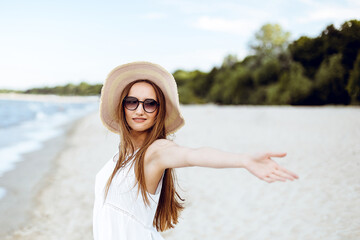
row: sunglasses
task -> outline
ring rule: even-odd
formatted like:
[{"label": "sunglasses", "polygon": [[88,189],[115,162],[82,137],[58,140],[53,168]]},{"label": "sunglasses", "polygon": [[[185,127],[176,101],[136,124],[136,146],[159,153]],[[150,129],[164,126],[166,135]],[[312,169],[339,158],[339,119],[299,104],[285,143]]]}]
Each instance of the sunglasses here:
[{"label": "sunglasses", "polygon": [[141,104],[142,102],[144,111],[148,113],[153,113],[158,107],[159,103],[153,99],[145,99],[144,101],[140,101],[135,97],[127,97],[123,100],[123,104],[125,108],[131,111],[133,111],[137,109],[139,105],[140,102]]}]

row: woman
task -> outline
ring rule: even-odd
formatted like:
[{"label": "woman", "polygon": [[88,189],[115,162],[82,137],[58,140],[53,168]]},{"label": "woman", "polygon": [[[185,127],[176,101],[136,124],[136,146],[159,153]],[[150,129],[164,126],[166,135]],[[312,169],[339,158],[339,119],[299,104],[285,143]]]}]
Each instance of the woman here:
[{"label": "woman", "polygon": [[152,63],[144,62],[134,62],[117,67],[108,76],[102,89],[100,108],[100,114],[103,124],[110,130],[120,135],[119,153],[109,160],[96,176],[95,191],[94,219],[94,239],[99,240],[132,239],[163,239],[159,232],[173,227],[178,221],[179,213],[183,209],[182,200],[175,189],[174,168],[196,166],[218,168],[244,168],[257,177],[267,182],[291,180],[297,179],[298,176],[275,163],[270,157],[284,157],[286,153],[234,154],[211,148],[202,148],[194,149],[180,146],[165,137],[174,132],[184,125],[184,120],[180,112],[176,83],[172,75],[160,66]]}]

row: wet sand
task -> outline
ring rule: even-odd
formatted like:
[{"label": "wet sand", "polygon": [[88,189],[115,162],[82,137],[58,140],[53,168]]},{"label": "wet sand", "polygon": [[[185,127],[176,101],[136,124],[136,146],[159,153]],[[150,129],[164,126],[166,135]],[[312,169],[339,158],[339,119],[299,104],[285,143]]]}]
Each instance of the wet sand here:
[{"label": "wet sand", "polygon": [[22,157],[27,161],[21,161],[16,164],[16,169],[5,173],[0,179],[0,186],[5,187],[6,189],[6,195],[0,201],[0,212],[2,216],[0,219],[0,239],[6,235],[16,230],[30,220],[32,215],[32,207],[34,207],[34,200],[37,193],[46,186],[47,175],[54,171],[54,162],[48,159],[54,159],[57,155],[65,146],[66,136],[59,136],[45,143],[41,150],[25,154]]}]

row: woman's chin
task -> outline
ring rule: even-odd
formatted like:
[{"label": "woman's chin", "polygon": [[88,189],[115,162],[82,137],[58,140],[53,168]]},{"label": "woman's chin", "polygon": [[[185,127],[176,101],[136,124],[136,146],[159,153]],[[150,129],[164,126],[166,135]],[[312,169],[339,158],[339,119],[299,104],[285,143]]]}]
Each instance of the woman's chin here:
[{"label": "woman's chin", "polygon": [[147,130],[150,128],[146,127],[133,127],[135,128],[131,128],[132,133],[134,134],[138,134],[142,133],[147,132]]}]

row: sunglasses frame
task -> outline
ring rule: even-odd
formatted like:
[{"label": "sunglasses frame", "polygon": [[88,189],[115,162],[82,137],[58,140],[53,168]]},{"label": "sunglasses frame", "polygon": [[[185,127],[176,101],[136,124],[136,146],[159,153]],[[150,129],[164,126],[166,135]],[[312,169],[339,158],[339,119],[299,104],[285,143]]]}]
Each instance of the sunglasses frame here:
[{"label": "sunglasses frame", "polygon": [[[124,98],[123,102],[123,106],[127,109],[131,111],[135,111],[139,106],[140,102],[141,104],[142,102],[143,110],[148,113],[152,113],[156,111],[158,109],[159,103],[155,100],[150,98],[146,99],[143,101],[141,101],[135,97],[128,96]],[[150,100],[155,102],[156,103],[156,107],[153,112],[152,110],[151,112],[146,110],[145,107],[145,102],[148,100]],[[126,108],[126,103],[125,103],[127,99],[130,99],[128,98],[135,99],[136,99],[137,103],[136,107],[133,109],[129,109],[127,106]]]}]

